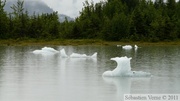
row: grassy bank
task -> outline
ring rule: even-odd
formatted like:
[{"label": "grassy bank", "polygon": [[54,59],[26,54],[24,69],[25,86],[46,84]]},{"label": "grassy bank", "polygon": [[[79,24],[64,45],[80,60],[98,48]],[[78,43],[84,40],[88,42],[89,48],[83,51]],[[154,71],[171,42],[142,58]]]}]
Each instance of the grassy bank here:
[{"label": "grassy bank", "polygon": [[133,41],[127,42],[119,42],[121,41],[115,42],[110,41],[96,40],[88,39],[72,40],[38,40],[34,39],[28,40],[30,39],[26,40],[19,40],[9,39],[7,40],[0,40],[0,46],[35,46],[42,45],[40,46],[51,45],[74,45],[72,46],[79,45],[127,45],[125,44],[135,45],[135,44],[140,46],[147,45],[157,45],[161,46],[166,45],[180,45],[180,40],[173,41],[159,42],[131,42]]}]

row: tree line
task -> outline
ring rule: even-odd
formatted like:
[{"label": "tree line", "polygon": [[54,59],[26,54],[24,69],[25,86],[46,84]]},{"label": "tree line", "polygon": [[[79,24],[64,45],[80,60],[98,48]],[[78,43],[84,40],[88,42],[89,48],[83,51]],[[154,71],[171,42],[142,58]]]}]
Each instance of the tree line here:
[{"label": "tree line", "polygon": [[59,22],[58,17],[58,13],[54,12],[50,14],[32,15],[30,16],[26,10],[25,10],[23,5],[25,1],[18,0],[16,4],[12,5],[11,8],[13,11],[12,13],[8,13],[4,11],[4,7],[7,2],[0,0],[0,39],[52,39],[99,39],[111,41],[124,41],[128,40],[135,41],[168,41],[175,40],[180,38],[180,1],[170,0],[165,1],[161,0],[157,0],[153,1],[149,0],[148,1],[144,0],[111,0],[103,1],[96,3],[86,1],[83,3],[84,7],[80,13],[80,16],[73,21],[69,21],[67,20],[63,22]]}]

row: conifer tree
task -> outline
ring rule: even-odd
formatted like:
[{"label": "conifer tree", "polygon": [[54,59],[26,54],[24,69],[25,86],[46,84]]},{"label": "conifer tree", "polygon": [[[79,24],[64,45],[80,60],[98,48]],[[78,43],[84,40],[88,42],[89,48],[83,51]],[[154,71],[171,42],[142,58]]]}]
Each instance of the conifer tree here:
[{"label": "conifer tree", "polygon": [[7,38],[8,26],[7,24],[8,20],[6,12],[5,13],[4,8],[6,1],[4,1],[0,0],[0,39],[2,39]]}]

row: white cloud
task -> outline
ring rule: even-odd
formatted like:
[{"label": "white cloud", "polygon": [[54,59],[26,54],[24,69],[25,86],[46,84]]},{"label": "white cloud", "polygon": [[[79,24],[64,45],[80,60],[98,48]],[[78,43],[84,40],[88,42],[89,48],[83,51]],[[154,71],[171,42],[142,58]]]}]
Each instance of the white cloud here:
[{"label": "white cloud", "polygon": [[[56,11],[58,11],[58,13],[63,14],[70,16],[74,18],[78,16],[79,15],[79,11],[81,11],[83,7],[83,2],[85,2],[85,0],[41,0],[44,2],[51,8]],[[92,0],[95,2],[93,3],[100,2],[100,0]],[[90,2],[91,2],[91,0],[87,0]]]}]

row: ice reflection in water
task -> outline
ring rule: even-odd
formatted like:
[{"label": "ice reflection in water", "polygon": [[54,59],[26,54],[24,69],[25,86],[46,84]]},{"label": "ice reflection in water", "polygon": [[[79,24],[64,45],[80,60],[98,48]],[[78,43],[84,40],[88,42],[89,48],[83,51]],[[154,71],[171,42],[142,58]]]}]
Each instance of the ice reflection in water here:
[{"label": "ice reflection in water", "polygon": [[131,90],[131,78],[127,77],[103,77],[104,81],[108,83],[108,84],[112,84],[116,87],[117,93],[117,99],[120,99],[120,101],[123,101],[124,94],[130,94]]}]

